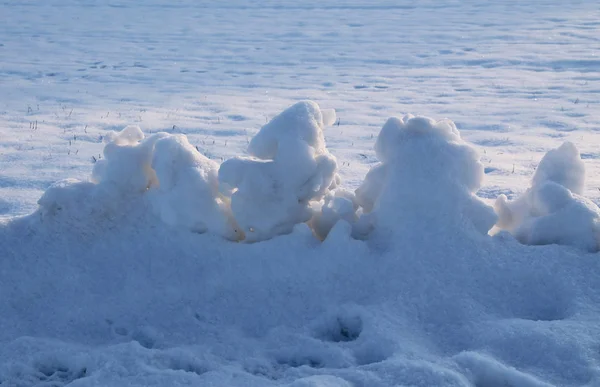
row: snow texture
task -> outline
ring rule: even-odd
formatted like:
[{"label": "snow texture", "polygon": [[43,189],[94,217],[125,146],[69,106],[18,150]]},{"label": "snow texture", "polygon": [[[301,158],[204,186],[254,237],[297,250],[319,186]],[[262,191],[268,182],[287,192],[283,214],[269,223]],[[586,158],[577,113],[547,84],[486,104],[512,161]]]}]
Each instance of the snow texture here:
[{"label": "snow texture", "polygon": [[557,148],[548,152],[541,161],[533,177],[531,186],[524,194],[513,201],[508,201],[506,195],[500,195],[496,201],[495,208],[499,216],[497,230],[506,230],[515,236],[521,243],[535,245],[557,244],[573,246],[591,252],[600,251],[600,209],[591,201],[581,196],[585,181],[585,169],[578,150],[573,143],[567,142]]}]

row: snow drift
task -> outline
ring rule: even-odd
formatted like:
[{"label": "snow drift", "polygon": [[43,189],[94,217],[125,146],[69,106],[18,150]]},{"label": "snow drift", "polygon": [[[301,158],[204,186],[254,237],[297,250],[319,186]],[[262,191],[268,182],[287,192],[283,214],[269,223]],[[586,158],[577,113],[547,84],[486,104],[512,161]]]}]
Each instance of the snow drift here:
[{"label": "snow drift", "polygon": [[[379,161],[355,192],[341,188],[334,159],[325,146],[322,130],[335,116],[306,101],[286,110],[263,128],[249,146],[250,157],[228,159],[220,166],[197,152],[184,136],[160,133],[146,137],[136,126],[108,136],[103,159],[96,163],[90,182],[67,180],[56,183],[41,197],[37,213],[0,224],[0,315],[0,383],[8,385],[90,385],[369,386],[593,386],[600,382],[598,328],[600,298],[597,255],[558,246],[529,247],[533,235],[544,235],[544,242],[570,244],[592,250],[596,209],[579,196],[583,186],[583,167],[576,149],[568,143],[543,159],[527,194],[495,212],[475,196],[484,176],[476,151],[465,142],[452,121],[409,116],[388,119],[374,145]],[[492,238],[487,234],[494,224],[517,235],[503,232]],[[234,243],[226,239],[256,241],[261,243]]]},{"label": "snow drift", "polygon": [[534,174],[531,187],[519,198],[510,203],[504,195],[499,196],[493,209],[474,195],[483,183],[483,166],[475,149],[465,142],[453,122],[409,115],[388,120],[377,137],[375,151],[379,161],[368,173],[354,193],[340,187],[336,159],[326,148],[323,130],[336,119],[334,110],[323,110],[314,102],[304,101],[295,104],[266,124],[250,142],[248,147],[249,157],[233,157],[220,165],[200,154],[182,134],[156,133],[146,138],[138,126],[128,126],[120,132],[107,134],[103,157],[94,166],[90,183],[69,179],[56,183],[39,200],[41,217],[48,218],[65,211],[70,214],[63,219],[80,219],[120,212],[126,201],[142,199],[150,206],[149,210],[168,226],[199,233],[209,232],[236,241],[256,242],[291,233],[296,225],[306,223],[318,238],[325,239],[338,222],[351,224],[348,232],[355,238],[403,241],[419,238],[427,232],[452,233],[475,238],[486,237],[493,226],[492,235],[506,230],[523,244],[564,244],[594,252],[600,249],[600,209],[592,202],[582,197],[585,177],[584,165],[575,146],[568,142],[545,156]]}]

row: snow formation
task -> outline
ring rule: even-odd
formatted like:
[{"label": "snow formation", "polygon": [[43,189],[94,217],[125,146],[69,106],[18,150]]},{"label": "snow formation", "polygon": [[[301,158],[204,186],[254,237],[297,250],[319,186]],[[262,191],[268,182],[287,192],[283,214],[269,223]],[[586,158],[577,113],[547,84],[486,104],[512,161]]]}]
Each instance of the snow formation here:
[{"label": "snow formation", "polygon": [[532,179],[531,186],[525,193],[513,201],[509,201],[505,195],[501,195],[496,199],[495,208],[500,218],[495,229],[508,231],[524,244],[537,245],[555,244],[569,245],[592,252],[597,252],[600,248],[600,208],[591,201],[581,196],[583,192],[585,180],[585,171],[584,164],[575,145],[570,142],[566,142],[558,148],[550,151],[542,159]]},{"label": "snow formation", "polygon": [[331,110],[322,111],[317,104],[311,101],[297,103],[284,111],[263,127],[250,142],[248,151],[252,157],[237,157],[224,161],[219,170],[220,192],[231,197],[231,207],[233,215],[245,236],[245,241],[252,242],[269,239],[275,236],[291,232],[295,225],[309,221],[312,216],[311,202],[319,201],[333,188],[339,183],[336,159],[326,149],[323,131],[324,127],[333,123],[335,119],[335,113]]},{"label": "snow formation", "polygon": [[[528,192],[513,202],[498,198],[497,214],[475,196],[484,176],[477,152],[462,139],[454,123],[409,115],[387,120],[374,145],[378,161],[355,192],[339,187],[335,159],[326,149],[322,129],[335,118],[330,110],[325,115],[313,102],[302,102],[283,112],[259,132],[249,147],[250,157],[234,157],[218,165],[198,152],[183,135],[159,133],[145,137],[137,126],[108,136],[103,158],[96,163],[90,183],[71,179],[56,182],[40,199],[38,213],[0,224],[0,247],[4,248],[0,261],[1,313],[15,318],[0,319],[0,384],[5,385],[93,385],[362,386],[505,386],[596,385],[599,379],[597,347],[600,327],[584,322],[598,320],[597,256],[559,246],[529,247],[519,242],[567,244],[594,251],[598,209],[581,197],[584,169],[575,146],[568,143],[544,156]],[[487,234],[494,224],[510,232],[493,237]]]},{"label": "snow formation", "polygon": [[496,200],[495,211],[474,195],[481,186],[484,174],[477,152],[462,139],[454,123],[449,120],[436,121],[429,118],[407,115],[401,118],[392,117],[382,127],[375,144],[375,152],[380,162],[371,169],[354,193],[339,187],[336,158],[326,149],[323,132],[325,125],[336,121],[333,110],[321,110],[315,102],[303,101],[288,108],[263,127],[250,142],[248,149],[251,157],[234,157],[219,165],[201,154],[180,134],[156,133],[146,138],[139,127],[131,126],[107,136],[103,158],[95,164],[90,183],[69,179],[53,184],[39,200],[41,217],[46,218],[68,211],[65,220],[122,212],[125,201],[143,197],[151,212],[169,226],[199,233],[210,232],[230,240],[256,242],[291,233],[297,224],[307,223],[318,239],[325,239],[333,227],[340,221],[351,225],[347,232],[357,239],[381,238],[385,240],[404,241],[434,230],[439,233],[456,233],[459,229],[461,235],[484,236],[494,227],[492,234],[507,231],[523,244],[555,244],[570,245],[592,252],[600,250],[600,209],[592,202],[580,196],[584,189],[585,169],[577,148],[569,142],[547,153],[534,174],[530,188],[518,199],[509,202],[504,194]]},{"label": "snow formation", "polygon": [[81,214],[89,215],[93,212],[124,212],[127,200],[142,200],[148,203],[149,209],[167,225],[200,233],[209,231],[232,240],[239,239],[237,227],[230,213],[227,199],[221,196],[218,191],[218,164],[202,155],[190,144],[185,136],[180,134],[156,133],[146,138],[138,126],[128,126],[118,133],[111,133],[107,136],[103,159],[98,160],[94,166],[91,182],[83,182],[71,179],[55,183],[39,200],[40,209],[42,216],[55,215],[58,211],[71,210],[67,217],[81,218]]},{"label": "snow formation", "polygon": [[408,238],[432,229],[445,233],[457,231],[486,235],[497,219],[492,209],[474,195],[482,183],[484,172],[477,153],[473,148],[462,140],[454,123],[449,120],[436,121],[429,118],[408,115],[401,118],[390,118],[383,127],[376,141],[375,150],[380,163],[372,168],[356,192],[357,201],[367,214],[372,213],[373,228],[380,234],[392,234],[396,237]]},{"label": "snow formation", "polygon": [[324,240],[338,221],[345,221],[357,228],[356,224],[359,219],[358,211],[359,207],[356,201],[354,193],[345,189],[339,188],[326,195],[320,209],[316,211],[311,223],[316,236]]}]

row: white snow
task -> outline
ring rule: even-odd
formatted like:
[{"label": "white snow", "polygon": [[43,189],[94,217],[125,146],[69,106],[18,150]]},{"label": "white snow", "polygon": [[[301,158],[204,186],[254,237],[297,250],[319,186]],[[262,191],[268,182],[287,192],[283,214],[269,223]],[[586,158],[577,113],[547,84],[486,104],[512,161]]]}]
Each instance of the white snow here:
[{"label": "white snow", "polygon": [[595,2],[442,1],[352,0],[169,2],[163,0],[103,2],[52,0],[3,2],[0,14],[0,386],[328,386],[595,387],[600,385],[600,298],[598,228],[600,173],[597,49],[600,11]]},{"label": "white snow", "polygon": [[391,117],[383,127],[377,139],[375,147],[376,154],[381,163],[374,167],[356,193],[360,203],[364,205],[367,212],[374,211],[374,230],[379,233],[392,233],[396,241],[408,242],[417,235],[421,236],[433,229],[444,234],[460,232],[466,234],[472,231],[486,235],[497,220],[492,209],[474,195],[482,184],[484,169],[474,148],[463,141],[454,123],[449,120],[436,121],[430,118],[407,115],[401,119]]},{"label": "white snow", "polygon": [[320,211],[316,211],[311,220],[311,224],[316,236],[324,240],[337,222],[341,220],[345,221],[352,225],[356,224],[359,219],[360,213],[356,213],[360,210],[353,192],[340,188],[327,194],[321,206]]},{"label": "white snow", "polygon": [[[231,209],[234,217],[244,235],[243,240],[250,242],[265,240],[281,234],[290,233],[296,224],[309,221],[312,217],[311,202],[321,200],[338,182],[336,159],[326,149],[323,132],[323,116],[318,105],[310,100],[298,103],[287,109],[262,128],[250,142],[248,150],[254,158],[236,157],[225,161],[219,168],[219,181],[221,193],[231,196]],[[328,124],[333,121],[334,113],[329,111]]]},{"label": "white snow", "polygon": [[592,252],[600,251],[600,209],[596,204],[580,195],[584,191],[585,173],[584,165],[574,144],[567,142],[557,148],[548,152],[541,161],[532,179],[531,187],[520,197],[510,203],[505,195],[499,195],[495,205],[499,218],[497,229],[509,231],[522,243],[534,245],[554,244],[571,245]]}]

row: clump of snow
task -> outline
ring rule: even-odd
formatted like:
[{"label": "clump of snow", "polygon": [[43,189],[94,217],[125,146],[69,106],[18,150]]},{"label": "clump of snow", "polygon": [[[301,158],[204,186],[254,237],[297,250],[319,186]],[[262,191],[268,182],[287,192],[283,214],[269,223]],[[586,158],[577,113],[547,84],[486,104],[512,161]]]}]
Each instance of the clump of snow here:
[{"label": "clump of snow", "polygon": [[548,151],[540,163],[534,175],[532,182],[532,186],[539,186],[546,182],[553,182],[562,186],[574,193],[582,196],[585,184],[585,166],[575,145],[570,142],[565,142],[559,148]]},{"label": "clump of snow", "polygon": [[372,212],[375,207],[375,203],[380,196],[387,174],[387,165],[383,162],[376,165],[370,169],[361,185],[356,189],[355,194],[357,203],[358,203],[366,214]]},{"label": "clump of snow", "polygon": [[240,238],[236,225],[231,215],[228,202],[219,194],[218,181],[218,165],[198,152],[188,141],[186,136],[179,134],[161,138],[156,142],[151,166],[156,175],[157,182],[147,194],[155,211],[165,223],[172,226],[181,227],[200,233],[211,231],[228,239],[235,240]]},{"label": "clump of snow", "polygon": [[95,163],[92,174],[92,182],[110,186],[120,193],[144,192],[152,185],[157,183],[155,173],[151,167],[155,142],[169,135],[165,133],[158,133],[145,139],[142,130],[137,126],[128,126],[120,132],[109,134],[105,140],[106,144],[103,151],[104,157]]},{"label": "clump of snow", "polygon": [[356,191],[357,202],[371,218],[375,229],[380,232],[407,235],[421,234],[426,230],[437,232],[455,232],[459,230],[486,235],[496,221],[496,217],[492,209],[476,197],[475,193],[481,186],[484,174],[483,168],[475,149],[462,140],[454,123],[449,120],[436,121],[431,118],[408,115],[400,119],[393,117],[388,120],[379,134],[375,147],[376,154],[381,163],[372,168],[361,185]]},{"label": "clump of snow", "polygon": [[146,138],[138,126],[128,126],[120,132],[108,134],[104,152],[104,158],[97,161],[93,170],[91,182],[82,182],[71,179],[59,182],[50,187],[39,201],[42,216],[51,216],[64,209],[70,208],[78,212],[91,213],[85,208],[92,207],[97,209],[106,206],[113,206],[119,212],[119,202],[126,197],[137,197],[147,201],[152,212],[168,225],[200,233],[211,232],[232,240],[240,239],[240,234],[230,212],[228,199],[219,194],[218,181],[218,165],[198,152],[188,141],[184,135],[163,133],[157,133]]},{"label": "clump of snow", "polygon": [[548,152],[541,161],[532,180],[531,186],[522,196],[510,202],[505,195],[500,195],[496,200],[495,209],[499,216],[495,231],[505,230],[515,236],[521,243],[533,245],[559,244],[574,246],[592,252],[600,251],[600,208],[589,200],[581,196],[585,181],[585,169],[578,150],[572,143],[566,142],[558,148]]},{"label": "clump of snow", "polygon": [[336,159],[326,150],[323,132],[324,125],[332,123],[335,119],[335,113],[330,110],[323,113],[315,102],[308,101],[297,103],[280,114],[262,128],[249,144],[248,151],[252,157],[237,157],[224,161],[219,170],[219,183],[221,193],[231,197],[231,209],[234,217],[241,230],[245,235],[245,241],[252,242],[269,239],[277,235],[289,233],[296,224],[309,221],[312,216],[311,202],[321,200],[329,191],[337,186],[339,179],[336,173],[337,167]]}]

